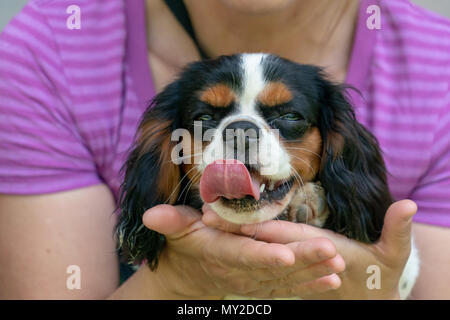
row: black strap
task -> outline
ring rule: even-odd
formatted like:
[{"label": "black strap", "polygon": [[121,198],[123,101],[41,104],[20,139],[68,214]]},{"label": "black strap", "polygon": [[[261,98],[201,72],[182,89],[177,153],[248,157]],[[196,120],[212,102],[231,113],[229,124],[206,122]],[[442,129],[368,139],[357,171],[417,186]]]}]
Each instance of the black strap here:
[{"label": "black strap", "polygon": [[197,47],[202,59],[208,59],[207,55],[201,47],[198,41],[193,28],[189,14],[183,0],[164,0],[166,4],[178,21],[188,34],[191,38]]}]

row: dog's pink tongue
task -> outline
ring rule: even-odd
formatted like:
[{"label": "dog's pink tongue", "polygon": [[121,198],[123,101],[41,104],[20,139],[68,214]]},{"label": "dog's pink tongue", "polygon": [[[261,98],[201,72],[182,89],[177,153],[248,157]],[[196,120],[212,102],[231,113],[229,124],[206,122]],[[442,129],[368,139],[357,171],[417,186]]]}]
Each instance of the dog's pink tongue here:
[{"label": "dog's pink tongue", "polygon": [[203,200],[207,203],[215,202],[220,196],[230,199],[237,199],[242,198],[247,195],[251,195],[258,201],[260,197],[260,190],[259,182],[253,179],[243,163],[234,159],[228,159],[224,160],[217,160],[206,167],[202,175],[200,182],[200,194]]}]

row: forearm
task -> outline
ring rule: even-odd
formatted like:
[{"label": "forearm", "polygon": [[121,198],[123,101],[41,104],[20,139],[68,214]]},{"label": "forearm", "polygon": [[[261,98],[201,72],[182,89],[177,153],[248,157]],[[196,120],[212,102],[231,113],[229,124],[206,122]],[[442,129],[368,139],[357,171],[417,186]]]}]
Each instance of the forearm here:
[{"label": "forearm", "polygon": [[[51,194],[28,196],[0,195],[0,260],[2,264],[0,268],[0,299],[105,299],[117,288],[119,276],[115,239],[111,236],[116,222],[115,216],[111,215],[114,210],[114,200],[108,188],[103,184],[79,189]],[[70,269],[71,265],[78,269]],[[71,285],[72,281],[78,285]]]},{"label": "forearm", "polygon": [[[180,295],[166,287],[161,278],[159,271],[153,272],[144,264],[107,299],[128,300],[160,300],[169,299],[173,300],[178,299],[189,299],[189,297]],[[215,299],[218,297],[214,297],[190,297],[194,299]]]},{"label": "forearm", "polygon": [[157,275],[151,271],[147,266],[142,266],[113,293],[108,299],[135,299],[139,300],[150,299],[176,299],[181,298],[171,293],[161,286],[160,281],[158,281]]}]

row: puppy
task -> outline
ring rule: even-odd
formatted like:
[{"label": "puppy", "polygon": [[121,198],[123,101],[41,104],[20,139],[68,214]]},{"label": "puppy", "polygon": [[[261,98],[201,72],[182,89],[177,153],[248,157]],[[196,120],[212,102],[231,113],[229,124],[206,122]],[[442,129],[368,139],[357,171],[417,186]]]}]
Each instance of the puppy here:
[{"label": "puppy", "polygon": [[[375,243],[381,235],[385,213],[393,201],[389,191],[383,159],[375,137],[356,121],[353,109],[347,99],[343,86],[330,82],[320,68],[308,65],[300,65],[273,55],[263,54],[237,54],[193,63],[186,68],[180,77],[155,97],[144,115],[137,134],[136,143],[125,165],[126,170],[120,202],[121,214],[117,229],[121,248],[130,262],[146,261],[153,270],[157,267],[158,257],[165,244],[164,236],[142,226],[142,215],[148,209],[159,204],[186,204],[198,209],[206,202],[224,219],[237,224],[256,223],[277,218],[306,223],[329,229],[361,242]],[[419,268],[414,247],[400,284],[401,296],[405,299],[413,285]]]}]

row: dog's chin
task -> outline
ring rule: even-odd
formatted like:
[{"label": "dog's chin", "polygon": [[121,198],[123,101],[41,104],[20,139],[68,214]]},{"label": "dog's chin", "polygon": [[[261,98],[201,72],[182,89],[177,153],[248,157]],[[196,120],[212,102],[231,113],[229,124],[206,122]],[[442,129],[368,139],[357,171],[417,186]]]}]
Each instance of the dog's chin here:
[{"label": "dog's chin", "polygon": [[258,200],[250,196],[247,196],[240,199],[227,199],[222,197],[210,204],[211,208],[222,218],[232,223],[239,224],[252,224],[274,219],[283,212],[291,201],[294,194],[299,185],[292,179],[283,183],[272,191],[266,190],[260,194],[260,199]]}]

